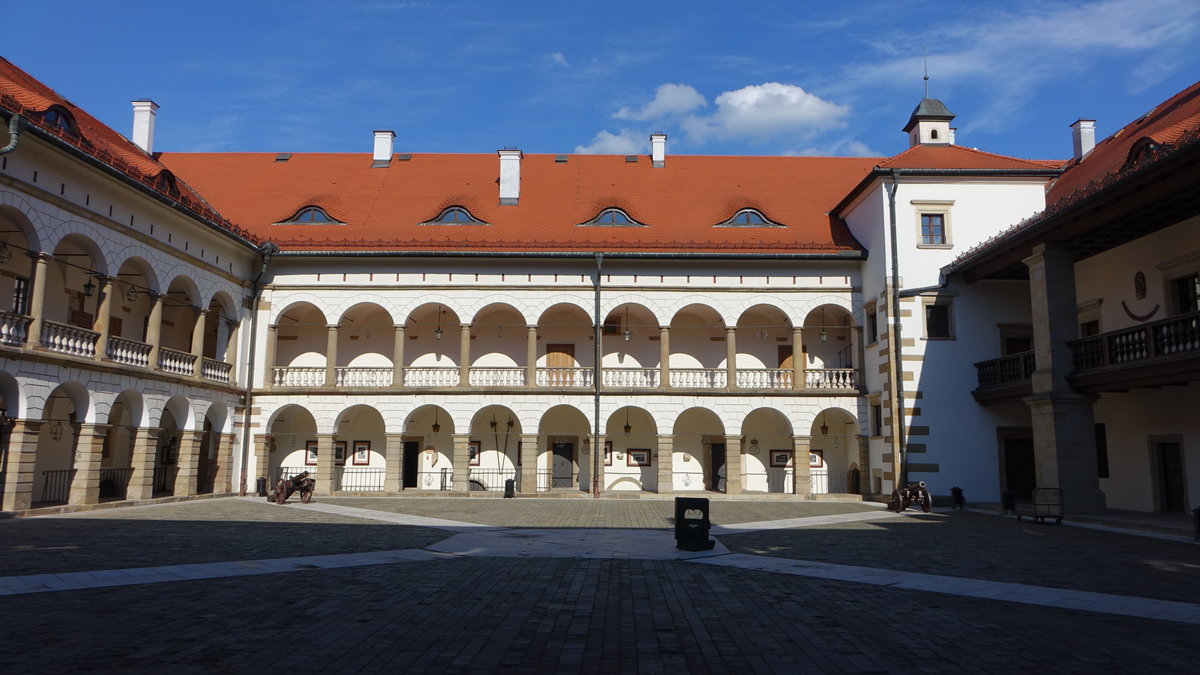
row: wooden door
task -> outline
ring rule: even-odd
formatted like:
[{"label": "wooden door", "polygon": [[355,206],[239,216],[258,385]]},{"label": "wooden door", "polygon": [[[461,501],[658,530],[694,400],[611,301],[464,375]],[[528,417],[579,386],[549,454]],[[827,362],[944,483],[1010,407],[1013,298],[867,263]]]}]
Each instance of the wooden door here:
[{"label": "wooden door", "polygon": [[416,488],[419,486],[418,481],[418,476],[420,453],[420,441],[403,441],[403,488]]},{"label": "wooden door", "polygon": [[785,345],[778,345],[778,368],[780,369],[778,386],[786,388],[791,387],[794,370],[794,350],[790,343]]},{"label": "wooden door", "polygon": [[576,384],[574,375],[576,366],[574,344],[547,344],[547,366],[549,370],[549,386],[572,386]]}]

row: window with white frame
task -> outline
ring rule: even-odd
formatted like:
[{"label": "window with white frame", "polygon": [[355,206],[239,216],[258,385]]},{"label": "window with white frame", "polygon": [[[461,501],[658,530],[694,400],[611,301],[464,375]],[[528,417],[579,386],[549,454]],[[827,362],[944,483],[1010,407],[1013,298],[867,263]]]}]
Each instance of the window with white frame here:
[{"label": "window with white frame", "polygon": [[916,211],[917,231],[917,248],[952,248],[950,209],[955,202],[948,200],[915,200],[911,202]]}]

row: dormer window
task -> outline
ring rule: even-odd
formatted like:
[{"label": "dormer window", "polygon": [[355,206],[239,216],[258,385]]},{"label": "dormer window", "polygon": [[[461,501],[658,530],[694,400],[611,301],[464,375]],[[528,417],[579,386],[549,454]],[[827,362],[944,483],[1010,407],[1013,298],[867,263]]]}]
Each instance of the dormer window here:
[{"label": "dormer window", "polygon": [[715,227],[782,227],[784,226],[770,220],[759,211],[751,208],[744,208],[735,213],[729,220],[716,224]]},{"label": "dormer window", "polygon": [[1129,164],[1140,162],[1149,158],[1161,148],[1152,138],[1146,137],[1135,143],[1129,154],[1127,162]]},{"label": "dormer window", "polygon": [[157,188],[173,197],[178,197],[180,194],[176,179],[172,173],[167,170],[163,170],[154,178],[154,183]]},{"label": "dormer window", "polygon": [[325,211],[320,207],[311,205],[301,208],[293,217],[276,224],[342,224],[341,222],[333,218]]},{"label": "dormer window", "polygon": [[465,208],[457,206],[453,206],[445,209],[434,219],[423,223],[425,225],[486,225],[487,223],[476,218],[472,215]]},{"label": "dormer window", "polygon": [[79,132],[75,123],[70,113],[65,109],[60,106],[52,106],[42,114],[42,118],[46,124],[53,128],[55,128],[66,134],[77,136]]},{"label": "dormer window", "polygon": [[622,210],[617,208],[608,208],[601,211],[595,218],[580,224],[583,226],[605,226],[644,227],[645,225],[634,220],[626,213]]}]

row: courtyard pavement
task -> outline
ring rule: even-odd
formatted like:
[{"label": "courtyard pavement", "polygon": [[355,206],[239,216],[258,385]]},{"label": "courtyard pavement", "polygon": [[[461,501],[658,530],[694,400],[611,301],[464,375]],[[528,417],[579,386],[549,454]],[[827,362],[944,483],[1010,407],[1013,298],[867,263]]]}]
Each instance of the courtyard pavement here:
[{"label": "courtyard pavement", "polygon": [[864,503],[711,502],[715,550],[689,553],[675,549],[671,501],[331,498],[279,506],[257,498],[225,498],[0,521],[0,671],[5,673],[114,672],[126,673],[389,672],[754,672],[947,673],[1043,670],[1058,672],[1196,672],[1200,651],[1200,547],[1185,540],[1028,522],[970,511],[895,514]]}]

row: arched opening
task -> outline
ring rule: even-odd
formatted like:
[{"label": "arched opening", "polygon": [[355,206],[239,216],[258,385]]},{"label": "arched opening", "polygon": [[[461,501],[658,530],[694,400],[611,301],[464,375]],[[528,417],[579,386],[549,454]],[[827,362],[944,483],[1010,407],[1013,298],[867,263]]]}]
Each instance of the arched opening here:
[{"label": "arched opening", "polygon": [[602,460],[605,491],[655,491],[659,490],[656,460],[658,456],[658,431],[656,422],[645,409],[634,406],[626,406],[617,410],[608,418],[605,428],[605,446]]},{"label": "arched opening", "polygon": [[702,408],[692,408],[680,413],[673,427],[673,446],[672,467],[673,489],[680,492],[695,491],[713,491],[724,492],[726,488],[727,469],[726,464],[730,453],[739,453],[739,448],[727,449],[724,425],[713,411]]},{"label": "arched opening", "polygon": [[520,456],[522,425],[510,409],[504,406],[492,405],[483,408],[477,412],[471,423],[468,468],[469,489],[473,491],[503,491],[507,480],[514,480],[514,487],[519,481],[518,467],[521,461]]},{"label": "arched opening", "polygon": [[93,330],[100,300],[97,281],[106,270],[104,262],[95,243],[81,235],[71,234],[63,238],[55,248],[53,257],[47,265],[40,334],[41,344],[51,351],[92,358],[96,353],[98,333]]},{"label": "arched opening", "polygon": [[[167,403],[161,416],[153,469],[152,495],[157,496],[175,495],[176,491],[176,482],[181,473],[180,468],[181,460],[187,462],[191,458],[181,456],[185,430],[190,427],[190,404],[184,397],[172,397]],[[192,448],[185,448],[184,453]]]},{"label": "arched opening", "polygon": [[278,316],[275,328],[272,382],[273,386],[319,386],[325,384],[325,370],[327,362],[327,321],[324,313],[311,303],[301,302],[289,306]]},{"label": "arched opening", "polygon": [[594,358],[594,331],[592,318],[579,306],[571,304],[557,304],[546,310],[538,319],[538,332],[540,345],[537,349],[538,368],[536,376],[538,386],[565,387],[587,387],[592,385]]},{"label": "arched opening", "polygon": [[70,382],[55,388],[47,399],[43,412],[35,459],[31,502],[33,507],[47,506],[67,503],[75,486],[77,472],[74,459],[84,450],[79,447],[81,426],[88,412],[88,394],[80,383]]},{"label": "arched opening", "polygon": [[404,358],[404,387],[442,387],[457,386],[460,382],[460,358],[462,346],[461,318],[446,305],[429,303],[420,306],[411,313],[405,325],[406,344]]},{"label": "arched opening", "polygon": [[12,301],[10,305],[0,305],[0,343],[17,346],[25,344],[29,324],[30,296],[34,271],[32,259],[25,253],[36,247],[33,230],[24,214],[7,206],[0,206],[0,302]]},{"label": "arched opening", "polygon": [[342,315],[338,327],[335,383],[340,387],[385,387],[391,385],[394,371],[393,358],[395,347],[394,325],[390,314],[380,306],[372,303],[362,303],[355,306]]},{"label": "arched opening", "polygon": [[334,444],[334,489],[347,492],[380,492],[384,490],[386,466],[386,426],[382,416],[378,410],[368,405],[355,405],[342,412],[335,425]]},{"label": "arched opening", "polygon": [[583,413],[573,406],[561,405],[550,408],[544,413],[539,423],[538,473],[538,491],[559,490],[568,491],[577,489],[587,492],[591,474],[589,422]]},{"label": "arched opening", "polygon": [[856,369],[856,341],[851,315],[843,308],[829,303],[813,309],[805,318],[803,332],[805,364],[806,389],[853,389],[857,387],[858,381]]},{"label": "arched opening", "polygon": [[405,489],[439,490],[448,491],[453,489],[453,438],[455,431],[454,421],[444,408],[434,405],[424,405],[410,413],[405,422],[403,469],[402,483]]},{"label": "arched opening", "polygon": [[234,304],[226,293],[218,293],[210,300],[205,318],[202,356],[205,360],[202,367],[202,373],[206,378],[221,382],[229,382],[236,349],[235,335],[238,325],[237,314]]},{"label": "arched opening", "polygon": [[105,348],[107,357],[120,364],[148,367],[151,348],[149,344],[149,322],[154,303],[154,296],[157,286],[157,280],[149,263],[140,257],[132,257],[122,262],[117,275],[107,287],[111,297],[109,303],[108,329],[109,337]]},{"label": "arched opening", "polygon": [[742,425],[744,444],[742,481],[744,492],[780,493],[793,494],[796,471],[796,459],[794,455],[793,428],[787,418],[777,409],[761,408],[750,412],[745,418]]},{"label": "arched opening", "polygon": [[[525,386],[527,354],[530,343],[525,319],[515,308],[506,304],[492,304],[479,311],[474,318],[471,328],[474,344],[471,355],[470,384],[474,386]],[[532,346],[536,349],[536,341]]]},{"label": "arched opening", "polygon": [[289,477],[307,471],[316,478],[318,474],[317,426],[313,415],[304,407],[297,405],[286,405],[277,412],[268,427],[268,433],[265,441],[267,457],[265,457],[268,482],[272,483],[279,477]]},{"label": "arched opening", "polygon": [[211,405],[205,415],[200,441],[196,481],[196,494],[207,494],[219,491],[229,491],[230,465],[232,460],[230,443],[223,433],[228,419],[228,409],[223,403],[217,402]]},{"label": "arched opening", "polygon": [[676,313],[670,322],[670,387],[714,389],[726,388],[728,384],[726,363],[727,357],[725,326],[724,320],[716,310],[704,305],[694,304],[683,308]]},{"label": "arched opening", "polygon": [[168,372],[177,374],[190,375],[194,373],[196,357],[195,352],[201,345],[196,343],[196,327],[201,319],[199,294],[193,281],[187,277],[180,276],[173,279],[168,287],[166,295],[162,300],[161,318],[159,330],[159,357],[157,366]]},{"label": "arched opening", "polygon": [[98,496],[100,501],[114,501],[127,499],[130,482],[133,472],[134,447],[144,413],[144,403],[141,393],[135,390],[127,390],[118,395],[110,408],[107,422],[108,426],[102,446]]},{"label": "arched opening", "polygon": [[662,359],[659,323],[651,311],[642,305],[631,303],[623,303],[612,310],[605,318],[602,326],[603,346],[602,358],[604,386],[614,387],[652,388],[660,385]]},{"label": "arched opening", "polygon": [[744,311],[738,320],[735,334],[736,350],[737,386],[744,389],[793,389],[796,358],[803,358],[802,346],[799,355],[793,341],[792,323],[779,308],[769,305],[756,305]]},{"label": "arched opening", "polygon": [[827,408],[818,413],[810,429],[810,477],[812,494],[854,494],[860,491],[859,486],[850,486],[847,482],[851,465],[861,462],[857,419],[850,413],[840,408]]}]

